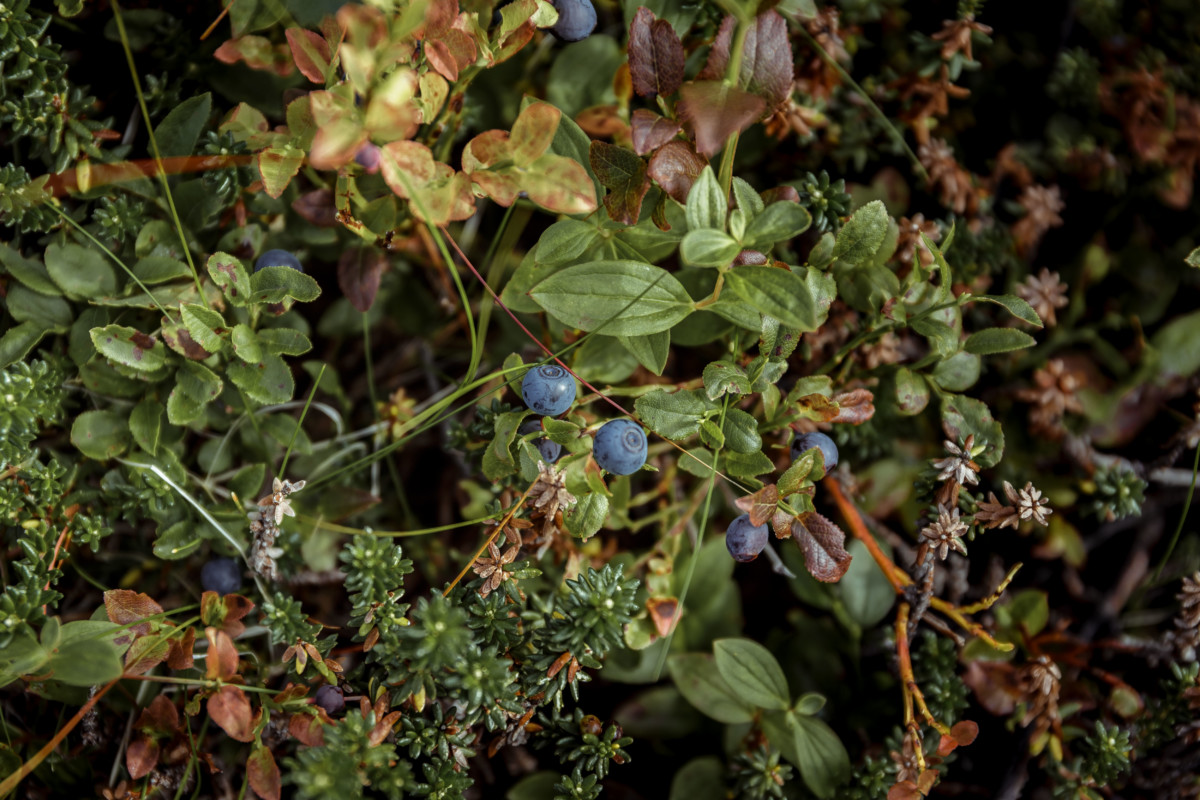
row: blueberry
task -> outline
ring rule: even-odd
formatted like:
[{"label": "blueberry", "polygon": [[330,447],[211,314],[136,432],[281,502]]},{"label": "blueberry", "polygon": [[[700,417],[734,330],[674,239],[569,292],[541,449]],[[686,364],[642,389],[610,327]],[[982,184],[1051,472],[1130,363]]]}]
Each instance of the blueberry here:
[{"label": "blueberry", "polygon": [[744,514],[734,519],[727,530],[725,541],[729,552],[735,561],[744,563],[754,560],[766,546],[768,541],[768,529],[766,524],[755,526],[751,523],[749,514]]},{"label": "blueberry", "polygon": [[525,375],[522,382],[522,396],[528,408],[540,415],[556,417],[567,411],[575,400],[576,390],[574,379],[568,371],[558,365],[544,365],[529,370]]},{"label": "blueberry", "polygon": [[608,421],[600,428],[595,437],[593,455],[596,462],[602,469],[617,475],[629,475],[636,471],[645,463],[647,454],[647,440],[645,432],[639,424],[627,418]]},{"label": "blueberry", "polygon": [[826,434],[819,432],[809,432],[811,433],[798,434],[794,439],[791,446],[791,454],[793,461],[812,448],[819,448],[823,455],[826,474],[831,473],[838,464],[838,448],[832,439]]},{"label": "blueberry", "polygon": [[[544,437],[531,440],[541,456],[542,460],[550,464],[555,463],[561,455],[562,446]],[[537,420],[528,420],[521,425],[517,432],[521,435],[542,431],[542,424]]]},{"label": "blueberry", "polygon": [[314,703],[331,716],[337,715],[343,711],[345,707],[344,693],[339,687],[331,685],[324,685],[317,690],[314,697]]},{"label": "blueberry", "polygon": [[256,260],[254,271],[256,272],[268,266],[286,266],[303,273],[304,270],[299,260],[290,252],[280,249],[273,249],[265,252]]},{"label": "blueberry", "polygon": [[553,4],[558,12],[558,21],[549,29],[557,38],[565,42],[576,42],[587,38],[595,29],[597,22],[597,14],[594,6],[590,0],[554,0]]},{"label": "blueberry", "polygon": [[239,591],[242,585],[242,571],[238,561],[232,558],[213,558],[203,565],[201,573],[201,583],[204,591],[214,591],[223,596]]}]

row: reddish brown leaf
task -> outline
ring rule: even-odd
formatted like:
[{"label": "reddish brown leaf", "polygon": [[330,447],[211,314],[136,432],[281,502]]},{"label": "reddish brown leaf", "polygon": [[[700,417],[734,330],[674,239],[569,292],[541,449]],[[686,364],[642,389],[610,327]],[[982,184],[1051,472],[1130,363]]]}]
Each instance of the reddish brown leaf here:
[{"label": "reddish brown leaf", "polygon": [[476,44],[465,32],[455,29],[449,29],[434,39],[427,39],[425,45],[426,57],[435,70],[449,81],[457,81],[460,70],[476,61]]},{"label": "reddish brown leaf", "polygon": [[708,158],[720,151],[732,134],[742,132],[761,116],[766,105],[761,97],[727,85],[720,81],[700,81],[686,83],[680,90],[681,99],[678,108],[680,118],[690,125],[695,137],[696,151]]},{"label": "reddish brown leaf", "polygon": [[629,66],[634,91],[642,97],[669,96],[679,89],[684,76],[685,55],[683,47],[671,24],[665,20],[658,20],[650,10],[643,6],[638,9],[631,24],[629,46]]},{"label": "reddish brown leaf", "polygon": [[844,548],[845,534],[838,526],[818,513],[810,512],[796,518],[792,526],[792,533],[804,555],[806,567],[816,580],[829,583],[836,582],[845,574],[852,558]]},{"label": "reddish brown leaf", "polygon": [[765,191],[761,193],[762,200],[764,205],[768,206],[775,202],[783,200],[799,203],[800,197],[797,188],[790,186],[779,186]]},{"label": "reddish brown leaf", "polygon": [[[760,15],[747,32],[738,79],[739,86],[763,98],[766,102],[764,112],[770,113],[790,97],[794,75],[794,65],[786,21],[774,10]],[[698,80],[723,80],[726,73],[737,22],[732,16],[727,16],[723,21],[711,50],[705,67],[698,76]]]},{"label": "reddish brown leaf", "polygon": [[645,155],[654,151],[673,139],[681,129],[680,123],[667,119],[645,109],[638,109],[633,112],[631,123],[631,133],[634,150],[639,155]]},{"label": "reddish brown leaf", "polygon": [[659,148],[649,162],[647,173],[669,196],[681,204],[685,203],[693,183],[708,163],[707,159],[699,155],[687,141],[671,141]]},{"label": "reddish brown leaf", "polygon": [[296,66],[302,74],[312,82],[323,85],[325,81],[325,73],[328,69],[331,61],[329,44],[316,32],[296,27],[286,29],[285,34]]},{"label": "reddish brown leaf", "polygon": [[126,766],[133,780],[139,780],[147,775],[158,763],[160,749],[158,742],[144,735],[140,735],[131,742],[126,751]]},{"label": "reddish brown leaf", "polygon": [[179,730],[179,717],[178,710],[168,697],[160,694],[155,697],[147,707],[142,710],[135,724],[135,728],[146,733],[154,733],[165,736],[172,735]]},{"label": "reddish brown leaf", "polygon": [[616,105],[601,105],[587,108],[578,113],[575,118],[576,124],[591,138],[607,138],[629,139],[629,126],[622,118]]},{"label": "reddish brown leaf", "polygon": [[782,539],[788,539],[792,537],[793,523],[795,519],[790,513],[778,510],[771,516],[771,524],[777,538]]},{"label": "reddish brown leaf", "polygon": [[527,166],[543,155],[550,149],[561,120],[561,111],[553,105],[543,102],[533,102],[522,111],[513,123],[507,145],[510,149],[512,160],[519,166]]},{"label": "reddish brown leaf", "polygon": [[142,636],[135,640],[127,652],[125,658],[125,675],[144,675],[156,666],[166,660],[169,649],[169,642],[159,634],[154,636]]},{"label": "reddish brown leaf", "polygon": [[383,742],[392,731],[393,727],[402,715],[400,711],[393,711],[380,717],[368,736],[368,741],[371,747],[377,746]]},{"label": "reddish brown leaf", "polygon": [[357,311],[364,313],[371,309],[379,287],[382,273],[387,263],[386,255],[378,249],[357,247],[344,250],[338,262],[338,284],[344,294]]},{"label": "reddish brown leaf", "polygon": [[282,77],[290,75],[294,69],[294,63],[285,44],[274,45],[270,40],[260,36],[244,36],[228,40],[221,45],[213,54],[216,59],[226,64],[233,64],[241,60],[252,69],[272,72]]},{"label": "reddish brown leaf", "polygon": [[1013,665],[1006,662],[989,662],[977,660],[969,662],[962,678],[964,683],[974,691],[976,698],[985,709],[996,716],[1007,716],[1015,710],[1017,699],[1022,696],[1022,691],[1017,681]]},{"label": "reddish brown leaf", "polygon": [[608,189],[603,201],[611,219],[630,225],[636,224],[640,213],[642,201],[650,186],[650,181],[646,174],[646,166],[640,157],[625,148],[599,141],[592,141],[589,150],[589,162],[600,183]]},{"label": "reddish brown leaf", "polygon": [[916,784],[910,780],[906,780],[892,786],[889,790],[887,796],[887,800],[920,800],[922,795]]},{"label": "reddish brown leaf", "polygon": [[796,409],[800,415],[809,419],[820,422],[828,422],[836,418],[840,410],[839,406],[830,398],[818,393],[801,396],[796,403]]},{"label": "reddish brown leaf", "polygon": [[875,411],[872,392],[864,387],[835,395],[832,400],[838,408],[837,414],[828,421],[838,423],[848,423],[854,425],[860,425],[872,418]]},{"label": "reddish brown leaf", "polygon": [[776,484],[769,484],[750,495],[739,498],[735,501],[735,505],[742,511],[749,514],[752,525],[757,526],[763,525],[766,521],[774,516],[777,510],[779,496]]},{"label": "reddish brown leaf", "polygon": [[[104,595],[105,607],[109,620],[119,625],[125,625],[139,621],[147,617],[163,613],[162,607],[146,594],[119,589],[106,591]],[[150,632],[150,623],[138,623],[129,629],[132,634],[140,636]]]},{"label": "reddish brown leaf", "polygon": [[279,800],[281,791],[281,774],[270,749],[264,746],[260,746],[255,748],[247,762],[248,774],[248,781],[255,794],[263,800]]},{"label": "reddish brown leaf", "polygon": [[208,699],[208,712],[213,721],[218,725],[231,737],[238,741],[249,742],[253,740],[253,721],[250,702],[243,691],[235,685],[225,685],[214,695]]},{"label": "reddish brown leaf", "polygon": [[973,743],[978,736],[979,728],[977,723],[969,720],[964,720],[954,725],[951,730],[951,737],[956,741],[959,746],[967,746]]},{"label": "reddish brown leaf", "polygon": [[292,203],[293,210],[310,224],[320,227],[333,227],[336,223],[336,209],[332,189],[314,189],[299,196]]},{"label": "reddish brown leaf", "polygon": [[659,598],[649,598],[646,604],[650,617],[654,624],[659,636],[666,637],[674,626],[679,601],[673,597],[661,597]]},{"label": "reddish brown leaf", "polygon": [[297,713],[292,715],[289,722],[289,733],[293,738],[310,747],[324,746],[324,724],[319,716],[314,714]]},{"label": "reddish brown leaf", "polygon": [[748,250],[742,250],[734,260],[733,266],[756,265],[765,265],[769,263],[770,259],[763,253],[759,251],[747,249]]},{"label": "reddish brown leaf", "polygon": [[167,660],[168,667],[173,670],[181,670],[193,668],[193,656],[196,633],[194,628],[189,627],[183,635],[171,638]]},{"label": "reddish brown leaf", "polygon": [[210,680],[214,679],[227,680],[237,674],[238,655],[231,638],[223,631],[210,626],[206,628],[205,633],[210,645],[206,659],[206,677]]}]

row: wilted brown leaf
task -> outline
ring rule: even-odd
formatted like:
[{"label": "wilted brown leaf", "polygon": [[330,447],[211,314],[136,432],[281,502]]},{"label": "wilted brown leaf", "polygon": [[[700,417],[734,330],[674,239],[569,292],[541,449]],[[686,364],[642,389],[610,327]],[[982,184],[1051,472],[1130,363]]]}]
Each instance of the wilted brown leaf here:
[{"label": "wilted brown leaf", "polygon": [[776,484],[769,484],[750,495],[739,498],[735,501],[735,505],[742,511],[749,514],[751,524],[755,526],[761,526],[777,512],[779,496]]},{"label": "wilted brown leaf", "polygon": [[664,637],[670,634],[675,621],[675,616],[678,609],[678,599],[673,597],[652,597],[647,600],[646,606],[652,621],[659,636]]},{"label": "wilted brown leaf", "polygon": [[142,731],[153,732],[166,736],[171,735],[179,730],[179,717],[178,710],[168,697],[160,694],[155,697],[147,707],[143,709],[135,723],[135,728]]},{"label": "wilted brown leaf", "polygon": [[[104,595],[105,608],[109,620],[119,625],[127,625],[149,617],[163,613],[162,607],[148,595],[127,590],[118,589],[106,591]],[[150,630],[150,623],[140,623],[130,627],[129,632],[138,636],[147,634]]]},{"label": "wilted brown leaf", "polygon": [[250,702],[243,691],[238,686],[226,685],[208,699],[208,712],[211,718],[231,737],[238,741],[248,742],[253,740],[253,721]]},{"label": "wilted brown leaf", "polygon": [[690,125],[695,137],[696,149],[700,154],[709,157],[720,151],[731,135],[743,131],[762,115],[766,103],[761,97],[716,80],[689,82],[680,88],[681,99],[678,108],[680,118]]},{"label": "wilted brown leaf", "polygon": [[206,628],[205,633],[210,645],[206,659],[206,677],[210,680],[216,679],[227,680],[237,674],[238,655],[231,638],[223,631],[210,626]]},{"label": "wilted brown leaf", "polygon": [[247,762],[248,776],[249,783],[256,795],[264,800],[280,800],[281,786],[281,774],[270,749],[264,746],[259,746],[254,749]]},{"label": "wilted brown leaf", "polygon": [[787,539],[792,538],[793,523],[795,519],[793,515],[782,510],[778,510],[771,516],[771,524],[777,538],[782,539]]},{"label": "wilted brown leaf", "polygon": [[126,753],[126,766],[132,780],[139,780],[147,775],[157,765],[160,751],[159,744],[154,740],[144,735],[140,735],[129,743]]},{"label": "wilted brown leaf", "polygon": [[840,410],[839,406],[830,398],[818,393],[801,396],[796,403],[796,409],[801,416],[819,422],[829,422],[837,416]]},{"label": "wilted brown leaf", "polygon": [[156,666],[166,660],[169,649],[169,643],[162,634],[152,636],[142,636],[135,640],[126,653],[124,674],[129,675],[144,675]]},{"label": "wilted brown leaf", "polygon": [[645,155],[654,151],[673,139],[682,128],[678,122],[664,118],[653,112],[645,109],[638,109],[633,112],[631,120],[631,136],[634,149],[638,155]]},{"label": "wilted brown leaf", "polygon": [[650,180],[646,174],[646,166],[640,157],[625,148],[599,141],[592,141],[589,150],[590,164],[600,183],[608,189],[603,201],[611,219],[629,225],[636,225],[641,209],[642,201],[650,186]]},{"label": "wilted brown leaf", "polygon": [[827,421],[838,423],[848,423],[854,425],[860,425],[872,418],[874,414],[873,395],[869,389],[861,388],[835,395],[832,400],[837,406],[837,414]]},{"label": "wilted brown leaf", "polygon": [[837,582],[845,574],[852,558],[844,547],[845,533],[835,524],[816,512],[809,512],[796,518],[792,526],[792,533],[804,555],[806,568],[817,580],[828,583]]},{"label": "wilted brown leaf", "polygon": [[591,138],[626,140],[630,138],[630,126],[624,121],[617,106],[612,104],[589,107],[579,112],[575,118],[576,124]]},{"label": "wilted brown leaf", "polygon": [[642,97],[669,96],[679,89],[684,76],[685,56],[684,49],[673,27],[668,21],[656,19],[654,13],[643,6],[638,9],[631,24],[629,46],[629,66],[634,91]]},{"label": "wilted brown leaf", "polygon": [[685,203],[693,183],[708,163],[707,159],[697,154],[690,143],[682,141],[670,141],[657,150],[650,160],[647,170],[648,176],[656,182],[662,190],[679,203]]},{"label": "wilted brown leaf", "polygon": [[447,29],[435,38],[427,39],[425,43],[425,52],[430,64],[435,70],[449,81],[456,81],[461,70],[475,62],[477,55],[476,43],[467,33],[457,29]]},{"label": "wilted brown leaf", "polygon": [[189,627],[183,636],[171,637],[167,659],[168,667],[173,670],[181,670],[193,668],[193,652],[196,633],[194,628]]},{"label": "wilted brown leaf", "polygon": [[[790,97],[794,75],[794,65],[786,21],[776,11],[769,11],[757,17],[754,25],[747,31],[737,84],[766,100],[764,112],[771,113]],[[697,80],[722,80],[725,76],[737,23],[733,16],[727,16],[723,21],[704,67]]]},{"label": "wilted brown leaf", "polygon": [[307,746],[315,747],[324,745],[324,724],[319,715],[300,713],[295,713],[290,719],[288,729],[291,736]]},{"label": "wilted brown leaf", "polygon": [[978,724],[969,720],[963,720],[953,726],[948,736],[944,734],[940,737],[939,745],[937,751],[939,756],[945,756],[958,747],[970,745],[976,738],[978,734]]},{"label": "wilted brown leaf", "polygon": [[339,287],[355,309],[365,314],[372,306],[379,287],[382,273],[387,264],[387,257],[380,249],[355,247],[344,250],[339,258],[337,275]]}]

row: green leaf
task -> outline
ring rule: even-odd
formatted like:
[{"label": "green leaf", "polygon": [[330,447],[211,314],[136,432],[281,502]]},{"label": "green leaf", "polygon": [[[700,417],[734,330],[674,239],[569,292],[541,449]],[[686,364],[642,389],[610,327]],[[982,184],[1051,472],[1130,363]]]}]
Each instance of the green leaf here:
[{"label": "green leaf", "polygon": [[954,392],[962,392],[974,385],[981,374],[981,360],[980,356],[964,352],[960,352],[942,360],[935,366],[931,378],[943,389]]},{"label": "green leaf", "polygon": [[184,520],[171,525],[164,530],[160,528],[153,545],[153,551],[156,557],[168,561],[182,559],[197,551],[205,539],[197,535],[194,523],[189,520]]},{"label": "green leaf", "polygon": [[788,712],[787,725],[792,734],[794,763],[808,788],[819,798],[830,798],[850,774],[849,756],[842,742],[826,723],[814,717]]},{"label": "green leaf", "polygon": [[759,352],[771,356],[785,359],[789,357],[799,344],[801,337],[801,331],[782,326],[777,319],[769,315],[763,315],[760,339]]},{"label": "green leaf", "polygon": [[957,332],[947,324],[931,317],[924,317],[911,320],[910,326],[914,331],[926,338],[937,355],[947,356],[958,351],[959,345],[959,337]]},{"label": "green leaf", "polygon": [[972,297],[974,301],[994,303],[1003,307],[1016,317],[1039,328],[1043,328],[1043,322],[1029,303],[1018,296],[1005,294],[1007,295],[983,295]]},{"label": "green leaf", "polygon": [[806,716],[812,716],[820,712],[822,708],[826,705],[826,700],[825,696],[814,692],[810,692],[802,695],[797,699],[794,705],[794,712],[799,715]]},{"label": "green leaf", "polygon": [[795,459],[780,477],[777,483],[780,496],[785,498],[795,493],[811,483],[813,474],[818,471],[818,460],[819,458],[823,469],[823,455],[819,448],[811,448]]},{"label": "green leaf", "polygon": [[737,240],[722,231],[703,228],[690,230],[684,235],[680,247],[680,256],[686,264],[697,267],[725,267],[732,263],[742,249]]},{"label": "green leaf", "polygon": [[966,352],[981,355],[986,355],[1013,351],[1036,345],[1036,341],[1033,337],[1026,333],[1013,328],[987,328],[971,334],[964,343],[963,348]]},{"label": "green leaf", "polygon": [[747,454],[729,451],[724,453],[724,467],[733,477],[750,478],[774,471],[775,467],[774,462],[760,450]]},{"label": "green leaf", "polygon": [[494,435],[488,449],[494,459],[507,466],[514,466],[511,450],[511,446],[516,436],[517,431],[527,412],[522,409],[504,413],[494,417]]},{"label": "green leaf", "polygon": [[736,408],[731,408],[726,411],[722,429],[727,447],[736,452],[746,454],[751,454],[762,449],[762,440],[757,428],[757,421],[751,414]]},{"label": "green leaf", "polygon": [[792,201],[782,200],[771,204],[750,222],[742,239],[746,246],[762,250],[779,242],[789,240],[803,233],[811,224],[811,216],[805,208]]},{"label": "green leaf", "polygon": [[0,689],[13,682],[23,675],[37,674],[49,658],[49,654],[39,643],[27,626],[20,626],[4,648],[0,648]]},{"label": "green leaf", "polygon": [[552,800],[556,795],[555,784],[559,782],[562,777],[559,773],[551,771],[539,771],[523,778],[506,793],[505,800]]},{"label": "green leaf", "polygon": [[245,306],[249,301],[251,293],[251,286],[249,274],[239,259],[226,253],[218,252],[209,257],[207,264],[207,270],[212,280],[223,292],[231,304],[237,306]]},{"label": "green leaf", "polygon": [[51,679],[67,685],[86,687],[108,683],[122,674],[121,650],[109,637],[79,639],[62,644],[53,652],[45,668],[51,675]]},{"label": "green leaf", "polygon": [[919,414],[927,407],[930,397],[930,389],[924,378],[919,374],[905,367],[900,367],[895,374],[895,389],[896,407],[900,414],[908,416]]},{"label": "green leaf", "polygon": [[166,406],[168,421],[173,425],[186,425],[198,419],[203,415],[205,406],[218,397],[223,387],[223,383],[217,375],[205,366],[195,361],[185,361],[176,374],[176,384],[170,393]]},{"label": "green leaf", "polygon": [[807,285],[799,276],[789,270],[765,266],[741,266],[727,272],[726,281],[729,289],[759,312],[777,318],[784,326],[804,331],[813,331],[816,327],[814,302]]},{"label": "green leaf", "polygon": [[530,294],[545,310],[568,325],[587,331],[602,331],[609,335],[644,335],[667,330],[690,314],[694,304],[684,288],[675,277],[662,268],[636,261],[597,261],[567,268],[550,276],[536,286]]},{"label": "green leaf", "polygon": [[1200,370],[1200,311],[1195,311],[1177,317],[1161,327],[1152,337],[1151,344],[1159,353],[1159,372],[1166,375],[1190,376]]},{"label": "green leaf", "polygon": [[190,277],[191,273],[187,264],[177,259],[167,256],[156,256],[143,257],[137,261],[132,270],[134,275],[144,284],[151,285],[164,283],[186,277]]},{"label": "green leaf", "polygon": [[121,454],[129,446],[130,432],[126,419],[118,413],[108,410],[90,410],[79,414],[73,422],[70,437],[72,444],[85,456],[98,460],[106,460]]},{"label": "green leaf", "polygon": [[689,449],[677,458],[678,468],[689,474],[702,478],[709,478],[713,476],[714,456],[712,451],[704,447],[697,447]]},{"label": "green leaf", "polygon": [[740,397],[751,392],[751,382],[745,371],[739,366],[723,359],[709,363],[703,370],[702,377],[707,397],[714,401],[727,393]]},{"label": "green leaf", "polygon": [[155,339],[135,329],[117,325],[110,325],[103,327],[93,328],[90,332],[91,339],[98,352],[114,362],[140,372],[152,372],[164,366],[168,358],[168,349]]},{"label": "green leaf", "polygon": [[311,302],[320,296],[321,291],[319,285],[311,276],[286,266],[268,266],[254,272],[250,277],[251,301],[257,303],[278,303],[289,297],[301,302]]},{"label": "green leaf", "polygon": [[256,332],[256,336],[258,343],[264,351],[278,355],[298,356],[306,353],[312,349],[312,344],[309,338],[301,332],[291,328],[279,327],[263,329]]},{"label": "green leaf", "polygon": [[1200,268],[1200,247],[1199,247],[1192,250],[1184,260],[1189,266]]},{"label": "green leaf", "polygon": [[253,399],[266,404],[274,404],[287,402],[292,398],[294,391],[294,380],[289,367],[278,355],[264,354],[262,361],[256,364],[232,363],[227,367],[227,373],[230,379]]},{"label": "green leaf", "polygon": [[290,145],[265,147],[258,155],[257,162],[263,182],[263,189],[271,198],[279,198],[302,165],[306,154],[304,150]]},{"label": "green leaf", "polygon": [[725,223],[728,206],[727,200],[717,181],[711,165],[703,169],[689,191],[685,208],[687,224],[690,232],[706,228],[721,231],[725,231]]},{"label": "green leaf", "polygon": [[635,411],[643,423],[656,433],[668,439],[681,440],[693,435],[699,431],[701,421],[707,412],[716,407],[707,400],[702,390],[680,390],[669,393],[663,390],[655,390],[639,397],[635,402]]},{"label": "green leaf", "polygon": [[670,351],[670,331],[665,330],[660,332],[644,336],[617,336],[620,342],[646,369],[656,375],[661,375]]},{"label": "green leaf", "polygon": [[51,243],[45,250],[45,266],[52,280],[69,298],[89,300],[101,296],[114,294],[118,287],[117,277],[114,269],[105,256],[100,253],[75,244],[65,244]]},{"label": "green leaf", "polygon": [[232,329],[230,339],[235,355],[243,361],[249,363],[256,363],[261,360],[263,352],[256,334],[249,326],[243,323],[239,323]]},{"label": "green leaf", "polygon": [[834,258],[852,265],[863,265],[870,262],[883,245],[888,231],[889,217],[884,203],[878,199],[866,204],[855,212],[838,233],[833,251]]},{"label": "green leaf", "polygon": [[164,410],[163,405],[155,400],[147,398],[142,400],[132,411],[129,421],[129,428],[134,440],[140,448],[144,450],[152,456],[156,454],[161,434],[162,418]]},{"label": "green leaf", "polygon": [[704,714],[720,722],[731,724],[747,723],[753,721],[755,707],[740,697],[723,677],[712,657],[706,654],[676,654],[668,658],[668,669],[676,686],[687,701]]},{"label": "green leaf", "polygon": [[942,421],[944,431],[949,439],[961,443],[970,434],[974,434],[976,446],[986,446],[985,450],[973,459],[982,467],[986,469],[994,466],[1002,459],[1005,443],[1005,438],[1000,423],[995,420],[987,406],[979,400],[961,395],[944,394],[942,405]]},{"label": "green leaf", "polygon": [[668,800],[723,800],[726,796],[724,787],[725,767],[721,759],[715,756],[704,756],[690,761],[677,771],[672,780]]},{"label": "green leaf", "polygon": [[28,354],[49,332],[46,328],[35,322],[24,322],[10,328],[0,338],[0,368],[6,367],[16,361],[24,359]]},{"label": "green leaf", "polygon": [[732,180],[732,189],[738,209],[742,210],[748,220],[752,220],[764,211],[764,204],[761,197],[748,182],[738,177],[734,176]]},{"label": "green leaf", "polygon": [[[868,553],[865,545],[855,538],[846,548],[852,559],[849,568],[838,583],[843,604],[849,617],[865,630],[873,627],[887,616],[894,604],[896,595],[886,577]],[[891,549],[883,546],[886,552]]]},{"label": "green leaf", "polygon": [[714,659],[720,674],[737,695],[748,703],[760,708],[781,710],[787,708],[790,696],[786,680],[782,670],[774,656],[763,646],[751,640],[742,638],[727,638],[714,641]]},{"label": "green leaf", "polygon": [[25,258],[16,250],[0,241],[0,265],[19,282],[25,286],[41,294],[49,296],[61,296],[61,291],[51,278],[44,264],[39,261]]},{"label": "green leaf", "polygon": [[609,498],[600,492],[591,492],[581,496],[576,506],[566,515],[565,520],[568,531],[575,537],[586,540],[602,528],[608,515],[609,505]]},{"label": "green leaf", "polygon": [[69,303],[60,297],[40,294],[20,284],[9,286],[5,303],[11,316],[18,322],[34,322],[45,329],[58,333],[67,333],[74,318]]},{"label": "green leaf", "polygon": [[240,497],[251,499],[256,498],[265,478],[266,470],[265,464],[258,463],[248,465],[242,468],[230,479],[228,487]]},{"label": "green leaf", "polygon": [[180,306],[181,320],[194,341],[207,351],[214,354],[219,353],[223,348],[222,335],[227,331],[225,320],[219,312],[194,304],[184,304]]},{"label": "green leaf", "polygon": [[187,156],[193,154],[200,135],[210,116],[212,101],[210,92],[191,97],[175,106],[163,119],[155,129],[155,137],[161,156]]},{"label": "green leaf", "polygon": [[554,223],[542,233],[537,243],[536,262],[546,266],[561,266],[573,262],[600,239],[601,233],[596,226],[586,222],[569,218],[565,218]]}]

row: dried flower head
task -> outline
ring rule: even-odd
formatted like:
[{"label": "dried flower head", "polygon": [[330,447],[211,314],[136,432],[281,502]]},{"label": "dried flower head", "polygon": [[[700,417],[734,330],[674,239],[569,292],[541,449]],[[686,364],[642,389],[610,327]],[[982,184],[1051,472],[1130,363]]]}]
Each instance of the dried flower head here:
[{"label": "dried flower head", "polygon": [[1064,307],[1068,304],[1066,284],[1062,283],[1058,272],[1052,272],[1047,268],[1043,267],[1038,275],[1030,275],[1024,283],[1017,285],[1015,292],[1032,306],[1045,325],[1052,327],[1056,325],[1056,309]]},{"label": "dried flower head", "polygon": [[959,508],[948,509],[945,505],[938,505],[938,518],[919,532],[922,542],[930,547],[938,556],[939,560],[945,560],[950,549],[954,549],[964,555],[968,554],[966,548],[961,538],[968,530],[968,526],[960,517]]},{"label": "dried flower head", "polygon": [[1049,730],[1052,725],[1058,722],[1058,703],[1062,674],[1058,666],[1047,655],[1039,655],[1034,660],[1020,668],[1018,675],[1018,681],[1027,709],[1021,724],[1027,726],[1035,722],[1034,733],[1035,738]]},{"label": "dried flower head", "polygon": [[958,214],[965,214],[969,207],[974,210],[976,203],[971,181],[971,175],[959,165],[950,146],[943,139],[933,139],[921,144],[918,150],[918,159],[928,173],[931,185],[938,189],[940,202]]},{"label": "dried flower head", "polygon": [[494,540],[488,543],[489,556],[478,559],[472,566],[472,570],[485,581],[479,590],[480,595],[485,597],[500,587],[502,583],[510,577],[510,573],[504,568],[514,561],[521,549],[520,544],[511,544],[502,554]]},{"label": "dried flower head", "polygon": [[922,266],[927,266],[933,263],[934,257],[932,253],[925,245],[921,236],[922,232],[933,242],[941,241],[942,235],[938,224],[935,220],[926,221],[923,214],[917,213],[912,218],[902,217],[899,222],[899,235],[896,254],[898,260],[903,264],[911,265],[915,255]]},{"label": "dried flower head", "polygon": [[1182,606],[1177,619],[1184,627],[1193,628],[1200,628],[1200,570],[1191,576],[1183,578],[1181,590],[1176,596]]},{"label": "dried flower head", "polygon": [[285,516],[296,516],[289,499],[289,495],[304,488],[306,481],[281,481],[277,476],[272,482],[272,492],[257,501],[257,510],[248,514],[250,532],[253,534],[250,557],[250,566],[267,580],[274,580],[278,575],[272,552],[275,540],[279,533],[279,525]]},{"label": "dried flower head", "polygon": [[1063,225],[1063,220],[1059,214],[1065,207],[1058,186],[1043,186],[1034,184],[1025,188],[1017,202],[1028,212],[1012,226],[1012,233],[1020,252],[1024,255],[1033,250],[1047,230]]},{"label": "dried flower head", "polygon": [[575,503],[577,499],[565,488],[565,476],[557,471],[554,465],[539,461],[538,465],[539,475],[529,493],[530,505],[533,518],[543,520],[540,538],[548,542],[562,525],[562,512]]},{"label": "dried flower head", "polygon": [[1053,359],[1044,368],[1034,371],[1034,387],[1018,390],[1016,397],[1035,406],[1030,411],[1030,422],[1034,433],[1057,439],[1063,435],[1062,419],[1066,412],[1081,413],[1082,406],[1075,394],[1081,386],[1081,381],[1074,373],[1067,371],[1065,364],[1061,359]]},{"label": "dried flower head", "polygon": [[950,456],[933,462],[933,466],[940,470],[938,479],[944,481],[953,481],[963,485],[977,485],[979,465],[972,460],[972,450],[974,443],[974,434],[969,434],[961,447],[948,440],[944,441],[944,446]]},{"label": "dried flower head", "polygon": [[961,52],[967,61],[973,61],[972,34],[977,33],[986,36],[992,33],[992,28],[976,21],[973,15],[968,15],[964,18],[952,20],[943,20],[943,30],[934,34],[931,38],[942,43],[941,58],[948,61],[956,54]]},{"label": "dried flower head", "polygon": [[1007,481],[1003,483],[1005,493],[1021,521],[1032,520],[1038,524],[1044,526],[1048,524],[1046,517],[1053,512],[1048,506],[1048,500],[1042,496],[1042,492],[1034,487],[1031,482],[1027,482],[1024,488],[1018,491]]}]

